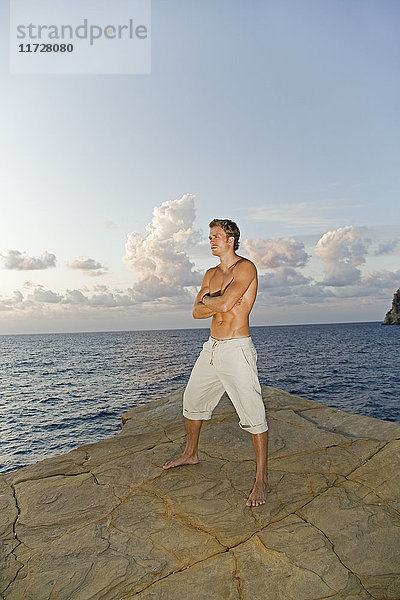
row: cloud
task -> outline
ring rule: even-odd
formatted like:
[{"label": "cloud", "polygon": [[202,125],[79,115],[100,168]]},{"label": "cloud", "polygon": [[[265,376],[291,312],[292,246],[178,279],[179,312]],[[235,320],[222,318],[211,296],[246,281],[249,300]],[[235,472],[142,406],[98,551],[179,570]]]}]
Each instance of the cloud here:
[{"label": "cloud", "polygon": [[286,288],[285,293],[287,293],[287,288],[307,284],[311,281],[310,278],[304,276],[295,269],[286,267],[280,267],[273,271],[260,275],[259,280],[259,290],[269,290],[276,295],[275,292],[278,290],[282,291],[283,286]]},{"label": "cloud", "polygon": [[36,284],[30,281],[26,281],[23,283],[23,287],[26,288],[30,288],[41,287]]},{"label": "cloud", "polygon": [[256,238],[252,240],[247,239],[243,241],[243,246],[249,254],[251,259],[255,262],[258,267],[262,269],[269,268],[277,268],[285,266],[289,267],[298,267],[303,266],[307,263],[309,256],[305,251],[304,244],[291,238],[267,239]]},{"label": "cloud", "polygon": [[67,290],[63,299],[63,304],[68,304],[77,305],[88,304],[88,297],[86,296],[79,290],[73,289],[75,290]]},{"label": "cloud", "polygon": [[12,296],[8,298],[0,298],[0,311],[10,311],[14,310],[16,306],[20,305],[23,301],[23,294],[19,291],[14,291]]},{"label": "cloud", "polygon": [[305,265],[308,258],[303,246],[297,240],[289,239],[290,244],[282,243],[289,240],[245,240],[244,244],[254,262],[260,267],[270,269],[259,276],[259,299],[266,304],[280,302],[285,305],[292,305],[296,302],[304,304],[351,298],[383,298],[390,294],[390,290],[397,288],[400,282],[399,271],[379,271],[362,273],[360,267],[365,264],[372,242],[367,236],[368,231],[366,227],[346,226],[324,234],[317,243],[314,254],[324,265],[324,277],[322,281],[303,274],[296,267]]},{"label": "cloud", "polygon": [[400,244],[400,237],[398,237],[398,238],[381,242],[378,247],[374,252],[373,254],[374,256],[378,256],[390,254],[394,252]]},{"label": "cloud", "polygon": [[[207,247],[200,232],[194,229],[195,209],[192,194],[186,194],[179,199],[165,202],[155,208],[144,234],[133,232],[128,235],[123,261],[136,276],[135,280],[128,288],[120,289],[98,284],[88,287],[102,280],[87,280],[88,285],[80,288],[54,291],[26,280],[21,290],[0,298],[0,307],[4,322],[9,322],[13,310],[17,322],[20,316],[40,318],[66,317],[77,318],[81,315],[82,323],[92,314],[99,318],[113,314],[127,319],[162,313],[165,307],[164,315],[183,314],[190,318],[190,308],[204,272],[196,270],[193,260],[205,261],[201,250]],[[314,254],[324,267],[324,276],[320,276],[320,267],[313,260],[307,272],[310,257],[303,242],[293,237],[244,240],[243,246],[260,270],[257,305],[268,311],[274,307],[287,312],[289,322],[298,314],[300,306],[317,304],[322,307],[350,305],[354,297],[356,306],[389,299],[400,284],[400,271],[366,271],[366,257],[394,251],[399,243],[396,230],[376,234],[368,228],[347,226],[326,232],[315,245]],[[55,264],[55,256],[46,252],[41,257],[31,258],[16,250],[10,250],[2,256],[7,268],[23,270],[46,268]],[[101,275],[108,269],[93,258],[79,257],[68,266],[91,275]],[[382,262],[370,260],[373,265]],[[374,236],[374,243],[368,238]]]},{"label": "cloud", "polygon": [[292,305],[296,303],[311,303],[320,302],[335,295],[329,290],[320,286],[310,277],[306,277],[297,270],[290,267],[280,267],[259,276],[259,292],[257,302],[265,304],[269,306],[273,304],[286,305]]},{"label": "cloud", "polygon": [[337,298],[392,298],[393,292],[400,286],[400,270],[392,271],[383,270],[381,271],[366,271],[357,283],[349,286],[337,288],[333,291]]},{"label": "cloud", "polygon": [[114,222],[112,220],[108,219],[107,219],[104,224],[105,228],[111,230],[116,228],[116,226]]},{"label": "cloud", "polygon": [[296,305],[303,304],[322,304],[327,301],[334,301],[339,302],[354,299],[357,305],[373,300],[392,298],[393,292],[400,284],[400,270],[392,271],[383,271],[366,272],[354,281],[345,286],[326,286],[310,277],[305,277],[295,269],[282,267],[259,276],[259,291],[257,302],[268,306],[279,305],[292,306],[291,311],[295,310]]},{"label": "cloud", "polygon": [[201,285],[202,274],[194,269],[194,264],[189,259],[187,251],[195,246],[202,238],[201,234],[193,228],[195,213],[193,195],[185,194],[180,199],[165,202],[160,206],[154,208],[152,221],[146,226],[146,235],[134,232],[130,233],[125,247],[126,251],[123,260],[129,269],[137,274],[138,280],[132,288],[142,297],[143,301],[166,297],[173,297],[186,296],[188,287]]},{"label": "cloud", "polygon": [[[108,287],[106,285],[98,284],[94,286],[94,291],[103,293],[108,291]],[[88,291],[89,291],[87,287],[86,289]]]},{"label": "cloud", "polygon": [[62,301],[63,296],[54,292],[50,290],[46,290],[41,286],[37,286],[34,290],[33,295],[33,301],[40,303],[45,303],[56,304]]},{"label": "cloud", "polygon": [[303,202],[283,204],[272,207],[259,207],[251,209],[250,219],[269,222],[282,223],[292,228],[295,227],[299,229],[305,228],[309,231],[320,231],[328,227],[333,227],[341,222],[342,218],[339,213],[343,214],[343,210],[356,209],[360,209],[360,204],[349,198],[335,198],[322,200],[318,202]]},{"label": "cloud", "polygon": [[329,231],[322,236],[316,245],[314,255],[323,262],[325,270],[325,277],[321,284],[327,286],[340,287],[355,284],[361,280],[361,272],[358,267],[365,262],[368,248],[371,244],[371,240],[365,237],[367,229],[364,227],[345,226],[333,231]]},{"label": "cloud", "polygon": [[[278,297],[285,304],[290,303],[292,298],[308,290],[307,296],[311,296],[310,291],[312,284],[311,278],[305,276],[295,267],[305,267],[310,257],[306,251],[303,243],[291,238],[284,238],[264,239],[257,238],[250,240],[243,240],[243,246],[259,269],[270,269],[259,276],[259,302],[275,303]],[[321,296],[321,289],[317,295]]]},{"label": "cloud", "polygon": [[91,258],[80,257],[80,258],[74,260],[69,266],[72,269],[80,270],[86,274],[93,277],[98,276],[104,275],[108,268],[104,266],[100,263]]},{"label": "cloud", "polygon": [[70,305],[92,307],[115,308],[133,306],[138,304],[142,301],[133,288],[129,288],[125,290],[110,290],[105,286],[95,286],[95,293],[90,296],[85,294],[80,290],[75,289],[71,290],[67,290],[61,302],[66,305]]},{"label": "cloud", "polygon": [[94,286],[92,293],[85,294],[82,290],[74,289],[68,289],[63,293],[58,293],[45,288],[41,285],[34,284],[30,282],[25,282],[24,287],[27,289],[33,289],[33,292],[28,294],[24,297],[20,291],[15,291],[12,297],[6,298],[0,297],[0,311],[11,311],[15,310],[41,314],[42,308],[46,308],[47,311],[68,310],[74,307],[80,310],[94,310],[97,308],[119,308],[137,305],[141,303],[142,299],[138,293],[132,288],[121,290],[117,289],[113,290],[108,289],[107,286]]},{"label": "cloud", "polygon": [[6,269],[23,271],[28,270],[44,270],[56,266],[56,256],[46,251],[39,257],[30,257],[25,254],[17,250],[7,250],[6,252],[1,254],[3,260],[3,264]]}]

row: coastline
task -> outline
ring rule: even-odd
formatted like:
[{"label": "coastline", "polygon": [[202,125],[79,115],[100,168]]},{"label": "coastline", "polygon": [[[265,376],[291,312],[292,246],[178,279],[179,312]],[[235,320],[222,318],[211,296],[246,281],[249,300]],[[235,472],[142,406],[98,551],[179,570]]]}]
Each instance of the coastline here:
[{"label": "coastline", "polygon": [[82,446],[62,456],[52,457],[0,477],[0,599],[5,600],[69,600],[73,600],[175,599],[178,585],[180,597],[191,597],[194,584],[198,588],[196,599],[243,598],[270,600],[297,600],[330,596],[334,598],[399,598],[400,543],[395,531],[400,531],[399,503],[400,477],[400,424],[337,410],[268,386],[262,386],[269,424],[269,495],[265,506],[249,509],[244,504],[253,481],[255,464],[250,436],[239,429],[236,413],[226,396],[221,401],[210,420],[204,423],[200,440],[200,465],[163,471],[162,464],[170,457],[179,453],[184,437],[180,391],[122,414],[122,431],[110,439]]},{"label": "coastline", "polygon": [[[168,332],[105,334],[86,334],[2,339],[2,402],[0,408],[2,420],[2,446],[0,473],[6,473],[52,456],[67,452],[83,444],[95,442],[115,434],[119,429],[121,414],[133,406],[148,403],[180,389],[186,384],[203,343],[209,336],[209,329]],[[260,382],[342,410],[400,423],[400,407],[398,401],[400,386],[393,363],[399,351],[399,339],[396,328],[386,328],[377,323],[369,325],[274,327],[264,326],[252,328],[252,338],[258,354],[257,366]]]}]

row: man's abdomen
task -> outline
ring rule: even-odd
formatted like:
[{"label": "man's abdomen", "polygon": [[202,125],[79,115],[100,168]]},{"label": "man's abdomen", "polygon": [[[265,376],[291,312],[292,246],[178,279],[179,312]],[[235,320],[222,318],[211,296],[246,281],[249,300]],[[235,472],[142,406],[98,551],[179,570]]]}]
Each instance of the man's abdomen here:
[{"label": "man's abdomen", "polygon": [[217,339],[223,339],[248,336],[250,333],[249,329],[248,314],[233,314],[229,312],[227,313],[217,313],[213,316],[211,324],[211,331],[210,329],[211,336]]}]

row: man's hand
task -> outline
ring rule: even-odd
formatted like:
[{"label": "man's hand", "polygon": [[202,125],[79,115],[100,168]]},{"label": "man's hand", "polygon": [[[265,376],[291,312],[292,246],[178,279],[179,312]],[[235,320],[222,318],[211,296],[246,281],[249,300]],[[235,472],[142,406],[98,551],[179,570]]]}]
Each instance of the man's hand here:
[{"label": "man's hand", "polygon": [[[209,293],[205,294],[201,300],[202,303],[205,304],[207,303],[205,302],[204,301],[204,297],[205,299],[208,295],[209,298],[216,297],[221,295],[220,292],[212,296]],[[239,298],[235,305],[236,306],[241,304],[243,299],[243,296]]]},{"label": "man's hand", "polygon": [[217,312],[207,307],[203,301],[205,297],[209,296],[209,283],[212,275],[214,271],[214,268],[207,270],[203,280],[202,286],[196,298],[193,309],[193,317],[197,319],[202,319],[211,317]]}]

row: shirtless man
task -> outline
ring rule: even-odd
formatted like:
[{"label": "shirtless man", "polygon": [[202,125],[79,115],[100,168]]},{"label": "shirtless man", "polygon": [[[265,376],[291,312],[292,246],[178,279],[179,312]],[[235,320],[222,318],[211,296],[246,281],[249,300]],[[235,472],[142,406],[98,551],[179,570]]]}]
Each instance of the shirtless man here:
[{"label": "shirtless man", "polygon": [[214,219],[210,224],[210,242],[212,254],[220,259],[220,264],[208,270],[194,304],[193,317],[199,319],[212,317],[210,336],[195,364],[184,394],[183,409],[187,437],[185,449],[181,455],[163,466],[165,470],[177,466],[198,463],[198,440],[203,420],[210,419],[213,410],[226,390],[240,418],[239,426],[252,434],[252,440],[255,451],[257,467],[254,486],[245,505],[255,507],[265,503],[267,492],[267,461],[268,429],[256,365],[256,352],[250,337],[249,316],[257,295],[257,273],[255,265],[249,260],[236,254],[239,244],[240,233],[236,224],[229,220]]}]

